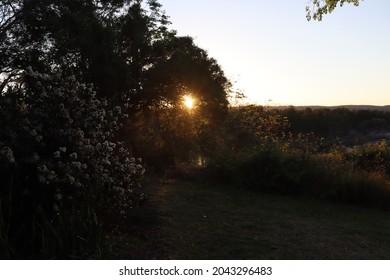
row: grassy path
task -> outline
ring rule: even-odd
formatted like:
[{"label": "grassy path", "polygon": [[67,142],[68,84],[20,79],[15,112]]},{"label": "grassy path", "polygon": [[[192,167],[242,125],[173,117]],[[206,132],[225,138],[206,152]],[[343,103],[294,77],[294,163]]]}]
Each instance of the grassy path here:
[{"label": "grassy path", "polygon": [[138,210],[113,234],[113,246],[114,258],[121,259],[390,259],[390,212],[329,203],[300,198],[255,193],[229,188],[203,185],[199,183],[165,182],[154,181],[147,184],[145,190],[151,197],[146,206]]}]

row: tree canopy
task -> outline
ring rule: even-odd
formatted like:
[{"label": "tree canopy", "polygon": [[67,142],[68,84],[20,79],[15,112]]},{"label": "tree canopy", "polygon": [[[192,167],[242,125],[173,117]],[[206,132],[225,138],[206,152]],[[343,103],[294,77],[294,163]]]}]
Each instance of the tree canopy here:
[{"label": "tree canopy", "polygon": [[199,99],[206,110],[218,110],[227,107],[227,94],[231,86],[217,62],[208,56],[207,52],[195,45],[191,37],[178,37],[174,31],[169,29],[169,21],[157,0],[78,0],[60,1],[48,0],[9,0],[0,2],[0,93],[10,85],[22,85],[21,79],[23,71],[30,66],[36,71],[49,72],[59,69],[70,75],[75,75],[79,81],[95,84],[98,96],[114,99],[123,104],[127,103],[132,110],[158,105],[162,102],[176,102],[187,91],[192,91]]},{"label": "tree canopy", "polygon": [[306,6],[307,18],[309,20],[313,19],[319,21],[321,21],[324,15],[331,13],[338,5],[341,7],[346,3],[354,4],[355,6],[359,6],[359,3],[364,0],[310,0],[311,5]]}]

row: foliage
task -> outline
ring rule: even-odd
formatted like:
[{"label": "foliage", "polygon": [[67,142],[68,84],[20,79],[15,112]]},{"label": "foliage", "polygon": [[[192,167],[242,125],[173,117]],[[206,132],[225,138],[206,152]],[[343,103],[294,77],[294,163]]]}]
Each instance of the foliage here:
[{"label": "foliage", "polygon": [[265,192],[295,195],[303,195],[336,201],[386,209],[389,209],[390,187],[386,177],[380,172],[374,169],[365,169],[357,168],[354,162],[346,159],[343,151],[334,150],[324,153],[318,152],[311,154],[307,154],[288,148],[281,147],[275,144],[271,144],[257,149],[251,153],[237,157],[233,161],[230,156],[221,157],[209,163],[206,169],[205,175],[208,180],[230,184],[243,188]]},{"label": "foliage", "polygon": [[200,148],[204,156],[211,159],[220,155],[229,154],[234,158],[238,155],[247,150],[251,151],[258,146],[270,143],[277,143],[289,138],[291,136],[289,132],[289,123],[287,119],[276,112],[272,112],[261,106],[248,105],[248,106],[231,107],[225,120],[216,124],[204,124],[200,129],[199,137],[200,139]]},{"label": "foliage", "polygon": [[[143,163],[131,157],[126,148],[131,148],[133,155],[145,156],[149,162],[161,160],[161,165],[191,157],[197,140],[196,133],[200,122],[212,123],[224,117],[228,106],[227,97],[231,86],[218,63],[194,43],[193,38],[176,36],[175,32],[168,29],[169,21],[156,0],[72,0],[68,1],[38,0],[23,1],[10,0],[0,2],[0,126],[0,178],[2,182],[0,209],[0,240],[6,256],[77,257],[92,256],[103,239],[100,228],[104,216],[119,216],[138,204],[142,197],[136,180],[144,173]],[[182,96],[190,93],[197,99],[196,119],[180,108]],[[118,143],[118,139],[125,139],[126,143]]]},{"label": "foliage", "polygon": [[18,257],[69,258],[98,256],[104,239],[101,228],[104,215],[123,215],[144,198],[137,181],[144,174],[144,168],[139,161],[132,158],[122,143],[116,141],[115,136],[124,116],[120,107],[111,107],[106,100],[97,98],[92,87],[78,82],[74,76],[65,77],[60,73],[49,75],[36,73],[30,67],[24,75],[24,85],[8,89],[6,93],[0,96],[0,180],[1,225],[0,234],[4,257]]},{"label": "foliage", "polygon": [[236,133],[244,136],[253,137],[258,140],[268,140],[271,142],[276,142],[289,138],[290,124],[286,117],[284,117],[276,112],[268,111],[265,107],[259,106],[250,105],[233,108],[231,108],[229,119],[227,121],[227,125],[228,133],[232,134]]},{"label": "foliage", "polygon": [[[196,138],[190,139],[184,126],[192,127],[186,113],[180,108],[182,96],[190,93],[197,101],[196,118],[209,123],[223,119],[226,115],[228,104],[227,97],[231,89],[231,84],[215,59],[209,57],[206,51],[197,46],[191,37],[178,37],[174,31],[168,29],[169,22],[159,3],[154,0],[143,1],[133,0],[88,1],[76,0],[58,2],[51,0],[38,1],[32,0],[27,2],[12,0],[1,3],[0,28],[3,40],[0,40],[0,92],[5,92],[8,87],[20,87],[24,69],[31,65],[35,69],[45,73],[60,69],[68,76],[74,75],[77,80],[87,84],[92,83],[98,97],[103,97],[120,106],[129,116],[121,130],[120,136],[134,153],[146,159],[149,163],[162,166],[173,163],[176,157],[187,157],[185,149],[191,146]],[[175,122],[182,124],[173,129]],[[191,129],[189,134],[195,134],[195,130]],[[180,149],[179,153],[173,150]]]},{"label": "foliage", "polygon": [[185,90],[193,91],[202,102],[203,107],[210,113],[216,114],[227,107],[227,95],[230,85],[219,65],[203,50],[195,45],[191,37],[177,37],[175,32],[168,30],[169,19],[163,12],[159,3],[154,0],[142,1],[134,0],[86,1],[82,0],[60,1],[46,0],[42,1],[32,0],[26,2],[14,0],[2,2],[0,9],[0,85],[0,93],[19,78],[28,65],[46,73],[53,68],[59,68],[69,75],[75,75],[77,79],[86,83],[94,83],[98,97],[115,98],[117,102],[130,103],[128,112],[132,114],[137,111],[154,106],[160,106],[162,102],[175,102],[183,95]]},{"label": "foliage", "polygon": [[309,21],[312,19],[319,21],[322,21],[323,15],[325,15],[331,13],[339,4],[341,8],[345,3],[350,3],[356,5],[354,6],[359,6],[360,1],[364,1],[362,0],[310,0],[311,4],[311,6],[306,6],[306,12],[307,12],[306,16]]},{"label": "foliage", "polygon": [[[135,75],[136,68],[142,67],[142,65],[136,65],[136,55],[141,47],[140,37],[150,41],[158,36],[157,31],[162,30],[167,18],[159,12],[159,6],[153,1],[148,1],[150,16],[141,7],[141,1],[126,1],[122,0],[104,1],[89,1],[74,0],[61,2],[50,0],[38,1],[32,0],[27,2],[19,1],[10,1],[2,2],[3,12],[1,17],[7,19],[1,27],[3,38],[1,48],[4,52],[1,72],[10,73],[16,77],[22,73],[26,66],[30,65],[39,70],[43,70],[55,66],[72,73],[85,82],[92,83],[98,88],[98,96],[111,96],[127,90],[137,82],[132,80],[131,75]],[[136,26],[135,30],[128,30],[127,25]],[[132,61],[131,65],[126,64],[126,60]]]},{"label": "foliage", "polygon": [[304,184],[303,180],[307,169],[308,161],[303,157],[299,157],[292,153],[287,152],[280,149],[275,146],[271,145],[253,153],[253,154],[241,163],[238,168],[238,174],[241,181],[250,189],[261,190],[269,192],[275,192],[287,194],[296,194],[303,193],[303,188]]},{"label": "foliage", "polygon": [[[266,190],[276,186],[282,189],[285,183],[291,179],[293,181],[298,179],[280,177],[281,173],[276,172],[281,167],[285,168],[293,167],[294,156],[288,156],[282,152],[285,141],[291,138],[288,119],[275,112],[261,106],[245,106],[233,107],[229,109],[229,113],[224,122],[220,123],[218,127],[211,125],[205,125],[200,132],[200,145],[202,154],[206,159],[206,175],[209,179],[229,183],[243,184],[250,187]],[[260,166],[265,168],[260,172]],[[261,181],[262,187],[257,185]]]},{"label": "foliage", "polygon": [[[153,45],[158,61],[145,72],[145,83],[144,90],[146,96],[151,97],[157,93],[161,98],[154,101],[155,104],[168,103],[174,106],[181,103],[183,95],[189,94],[197,100],[197,114],[201,114],[211,120],[222,116],[226,111],[228,105],[227,96],[231,89],[231,84],[225,76],[221,68],[215,59],[209,57],[206,51],[195,45],[192,38],[188,37],[175,37],[162,41],[157,42]],[[149,104],[153,103],[149,101]]]},{"label": "foliage", "polygon": [[138,114],[131,124],[126,124],[126,129],[133,136],[127,139],[135,154],[141,156],[147,165],[149,170],[161,175],[165,170],[179,163],[191,161],[195,155],[199,155],[198,131],[203,119],[197,111],[198,107],[190,111],[179,104],[174,106],[170,106],[163,108],[153,108],[142,114]]},{"label": "foliage", "polygon": [[374,143],[369,143],[351,148],[345,151],[345,156],[346,160],[351,161],[357,169],[364,170],[371,172],[377,172],[386,176],[390,179],[390,147],[388,143],[384,140]]},{"label": "foliage", "polygon": [[[387,118],[387,114],[382,112],[366,111],[351,111],[344,109],[329,110],[329,109],[299,111],[292,108],[285,110],[265,110],[261,107],[251,106],[232,109],[227,119],[220,130],[214,130],[215,134],[209,133],[205,139],[210,143],[204,174],[207,180],[226,183],[254,190],[287,194],[305,195],[368,206],[387,208],[390,197],[390,187],[388,183],[390,150],[386,141],[375,142],[348,148],[339,141],[327,141],[313,132],[309,133],[312,127],[325,136],[350,125],[359,127],[363,123],[380,115]],[[331,122],[335,124],[333,128],[329,125],[316,127],[320,122]],[[293,119],[290,126],[288,115]]]},{"label": "foliage", "polygon": [[388,137],[387,133],[390,128],[390,113],[386,111],[374,110],[350,110],[346,108],[322,108],[314,109],[308,108],[302,109],[291,107],[288,108],[274,109],[280,115],[287,118],[290,124],[291,133],[296,134],[302,133],[305,134],[313,133],[318,137],[324,138],[327,145],[337,144],[340,142],[347,146],[360,145],[369,142],[377,141],[384,138]]}]

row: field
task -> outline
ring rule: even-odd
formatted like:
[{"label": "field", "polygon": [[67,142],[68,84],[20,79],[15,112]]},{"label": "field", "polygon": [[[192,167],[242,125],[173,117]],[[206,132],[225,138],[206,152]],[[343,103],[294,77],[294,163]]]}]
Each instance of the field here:
[{"label": "field", "polygon": [[187,182],[168,180],[149,179],[145,184],[145,192],[149,194],[149,201],[110,234],[111,258],[118,259],[390,259],[390,212],[316,200],[311,198],[274,195],[247,191],[243,192],[235,188],[222,185],[217,186],[198,182]]}]

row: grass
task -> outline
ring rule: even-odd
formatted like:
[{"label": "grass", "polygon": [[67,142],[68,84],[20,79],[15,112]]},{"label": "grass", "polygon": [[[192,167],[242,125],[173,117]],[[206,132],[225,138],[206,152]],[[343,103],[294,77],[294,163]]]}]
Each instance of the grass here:
[{"label": "grass", "polygon": [[243,191],[223,186],[212,186],[197,182],[161,181],[153,180],[146,184],[145,190],[150,196],[149,202],[142,208],[133,213],[131,217],[113,231],[110,238],[112,258],[119,259],[390,259],[390,212],[332,203],[305,198],[274,195]]}]

